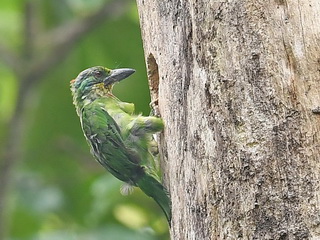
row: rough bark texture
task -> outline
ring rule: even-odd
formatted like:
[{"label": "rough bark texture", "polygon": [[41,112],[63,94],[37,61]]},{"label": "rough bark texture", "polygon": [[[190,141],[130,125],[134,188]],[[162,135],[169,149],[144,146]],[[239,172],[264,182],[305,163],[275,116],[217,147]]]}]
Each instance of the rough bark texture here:
[{"label": "rough bark texture", "polygon": [[166,124],[161,144],[165,182],[171,193],[173,214],[171,233],[172,239],[320,239],[320,117],[319,113],[320,97],[320,0],[247,0],[241,1],[189,0],[153,1],[137,0],[153,101],[158,98],[159,111]]}]

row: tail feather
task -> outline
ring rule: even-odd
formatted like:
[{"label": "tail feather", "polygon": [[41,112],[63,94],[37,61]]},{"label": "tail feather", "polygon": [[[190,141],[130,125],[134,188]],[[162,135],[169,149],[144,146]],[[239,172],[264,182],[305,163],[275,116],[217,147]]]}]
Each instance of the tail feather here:
[{"label": "tail feather", "polygon": [[145,174],[137,183],[137,185],[144,193],[150,197],[151,197],[156,201],[163,211],[168,221],[168,222],[170,226],[171,218],[171,201],[170,199],[167,191],[161,183],[156,180],[156,179],[149,175]]}]

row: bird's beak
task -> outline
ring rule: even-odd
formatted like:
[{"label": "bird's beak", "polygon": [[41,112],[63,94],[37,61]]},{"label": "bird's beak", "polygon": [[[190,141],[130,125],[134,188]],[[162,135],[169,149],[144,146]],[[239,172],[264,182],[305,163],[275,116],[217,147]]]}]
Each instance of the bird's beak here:
[{"label": "bird's beak", "polygon": [[111,70],[110,75],[104,79],[104,86],[108,86],[116,82],[118,82],[128,77],[136,71],[134,69],[126,68],[120,68],[122,69],[117,69]]}]

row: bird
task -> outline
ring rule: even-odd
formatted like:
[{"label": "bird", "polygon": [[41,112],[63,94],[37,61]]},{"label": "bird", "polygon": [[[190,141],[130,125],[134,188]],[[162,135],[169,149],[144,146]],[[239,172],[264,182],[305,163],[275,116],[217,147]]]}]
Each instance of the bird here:
[{"label": "bird", "polygon": [[70,81],[70,86],[76,111],[80,119],[80,124],[93,156],[98,162],[114,176],[125,183],[122,189],[122,193],[126,194],[131,191],[129,186],[138,187],[148,196],[154,199],[163,211],[170,226],[171,216],[171,201],[167,190],[162,184],[159,175],[159,167],[157,161],[157,143],[154,141],[153,134],[160,132],[164,129],[164,124],[161,118],[154,116],[148,116],[136,115],[134,112],[134,103],[123,102],[113,95],[112,91],[114,84],[128,77],[136,71],[130,68],[111,69],[101,66],[95,66],[80,72],[76,78]]}]

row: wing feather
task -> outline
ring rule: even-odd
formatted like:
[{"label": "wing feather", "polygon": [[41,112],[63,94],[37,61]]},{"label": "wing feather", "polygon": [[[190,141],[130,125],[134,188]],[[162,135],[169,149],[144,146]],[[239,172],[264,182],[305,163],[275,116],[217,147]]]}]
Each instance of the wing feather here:
[{"label": "wing feather", "polygon": [[119,127],[113,118],[109,114],[107,110],[97,103],[93,102],[85,107],[82,112],[82,127],[87,140],[91,148],[91,150],[98,162],[119,179],[126,182],[132,183],[136,182],[136,179],[143,173],[143,169],[138,163],[136,158],[130,154],[130,150],[124,144]]}]

